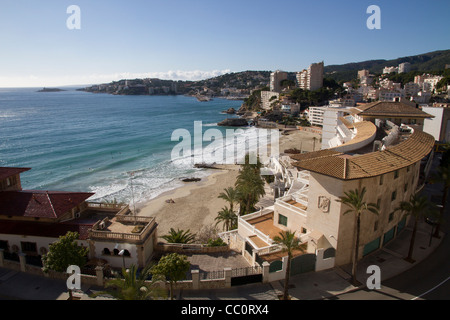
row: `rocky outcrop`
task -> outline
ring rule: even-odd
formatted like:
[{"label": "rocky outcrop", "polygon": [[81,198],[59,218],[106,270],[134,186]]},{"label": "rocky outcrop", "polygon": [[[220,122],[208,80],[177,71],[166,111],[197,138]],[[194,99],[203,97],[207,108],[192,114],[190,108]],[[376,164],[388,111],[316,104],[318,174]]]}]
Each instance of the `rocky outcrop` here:
[{"label": "rocky outcrop", "polygon": [[224,111],[223,112],[223,113],[230,114],[235,114],[236,112],[237,111],[233,108],[229,108],[228,110]]},{"label": "rocky outcrop", "polygon": [[228,118],[218,123],[218,126],[228,126],[233,127],[248,126],[248,123],[246,119],[240,118]]}]

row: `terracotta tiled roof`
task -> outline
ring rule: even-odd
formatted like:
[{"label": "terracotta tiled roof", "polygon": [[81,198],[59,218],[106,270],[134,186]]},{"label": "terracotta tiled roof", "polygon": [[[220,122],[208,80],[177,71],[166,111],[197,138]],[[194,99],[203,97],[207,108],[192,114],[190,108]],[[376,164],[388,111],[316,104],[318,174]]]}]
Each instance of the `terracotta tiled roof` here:
[{"label": "terracotta tiled roof", "polygon": [[6,167],[0,167],[0,180],[2,180],[17,174],[19,174],[26,171],[31,170],[31,168],[24,168]]},{"label": "terracotta tiled roof", "polygon": [[306,154],[291,156],[294,159],[299,161],[292,164],[299,168],[344,180],[348,180],[372,177],[390,172],[406,167],[419,161],[431,152],[435,142],[434,137],[426,133],[419,131],[415,131],[408,139],[401,143],[381,151],[373,152],[361,155],[356,155],[352,156],[347,154],[337,152],[332,149],[323,150]]},{"label": "terracotta tiled roof", "polygon": [[50,218],[56,219],[81,203],[93,195],[95,193],[68,192],[47,191],[24,190],[22,191],[6,191],[0,192],[0,215],[29,217]]},{"label": "terracotta tiled roof", "polygon": [[434,118],[434,116],[424,112],[420,109],[407,104],[401,102],[387,101],[376,101],[378,102],[369,103],[363,106],[359,106],[351,109],[351,112],[360,116],[375,117],[399,117],[422,118]]},{"label": "terracotta tiled roof", "polygon": [[93,223],[91,224],[71,222],[63,223],[47,223],[22,221],[4,220],[0,220],[0,234],[9,234],[20,235],[35,236],[57,238],[64,235],[69,231],[73,232],[77,232],[79,235],[79,240],[84,240],[88,239],[89,235],[89,230],[93,228]]}]

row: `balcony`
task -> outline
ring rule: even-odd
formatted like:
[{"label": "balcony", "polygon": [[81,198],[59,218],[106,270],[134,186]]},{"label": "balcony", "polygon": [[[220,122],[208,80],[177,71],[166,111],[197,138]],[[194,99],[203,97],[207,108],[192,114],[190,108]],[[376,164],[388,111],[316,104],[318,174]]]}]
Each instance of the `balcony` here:
[{"label": "balcony", "polygon": [[89,238],[94,240],[105,241],[124,242],[141,243],[147,239],[149,235],[151,235],[157,226],[155,219],[156,218],[131,215],[128,205],[124,205],[97,203],[88,203],[87,211],[89,215],[89,219],[93,219],[97,221],[89,231]]}]

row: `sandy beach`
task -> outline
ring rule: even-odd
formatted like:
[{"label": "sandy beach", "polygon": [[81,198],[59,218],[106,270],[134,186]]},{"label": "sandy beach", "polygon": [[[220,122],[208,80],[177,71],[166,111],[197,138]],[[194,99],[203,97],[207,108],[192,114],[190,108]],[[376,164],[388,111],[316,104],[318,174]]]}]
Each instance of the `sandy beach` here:
[{"label": "sandy beach", "polygon": [[[198,182],[189,182],[179,188],[164,193],[144,205],[140,210],[139,215],[155,217],[158,224],[158,236],[166,235],[171,228],[185,230],[189,229],[191,233],[197,233],[205,226],[215,225],[216,221],[214,220],[221,209],[227,205],[227,202],[217,197],[225,188],[234,186],[238,174],[239,166],[231,165],[227,166],[223,165],[221,170],[213,169],[212,174]],[[172,199],[175,203],[166,203],[168,199]],[[222,226],[220,223],[217,228],[222,231]]]},{"label": "sandy beach", "polygon": [[[197,233],[205,226],[215,225],[215,218],[220,210],[228,204],[225,200],[218,198],[219,194],[227,187],[234,187],[235,182],[239,171],[239,165],[221,165],[219,169],[210,169],[212,174],[198,182],[187,182],[184,186],[164,193],[140,207],[138,215],[155,217],[158,224],[158,236],[160,237],[168,233],[171,228],[183,230],[190,230],[191,233]],[[285,149],[296,148],[311,152],[314,144],[314,137],[318,138],[315,142],[316,149],[320,149],[320,135],[312,133],[295,130],[290,131],[288,135],[280,135],[279,151],[282,153]],[[166,203],[168,199],[172,199],[175,203]],[[219,224],[217,229],[222,230],[222,224]]]}]

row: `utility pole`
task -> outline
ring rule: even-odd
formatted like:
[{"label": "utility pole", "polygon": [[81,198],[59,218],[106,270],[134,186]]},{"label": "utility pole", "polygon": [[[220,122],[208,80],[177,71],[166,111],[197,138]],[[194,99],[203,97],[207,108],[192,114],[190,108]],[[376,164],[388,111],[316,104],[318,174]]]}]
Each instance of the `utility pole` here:
[{"label": "utility pole", "polygon": [[135,225],[137,224],[136,209],[135,207],[134,192],[133,184],[132,179],[133,181],[132,177],[133,177],[135,172],[133,171],[132,171],[128,174],[130,174],[130,182],[132,195],[133,209],[134,216],[135,220]]}]

